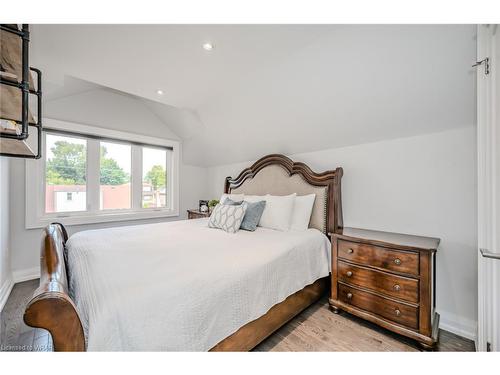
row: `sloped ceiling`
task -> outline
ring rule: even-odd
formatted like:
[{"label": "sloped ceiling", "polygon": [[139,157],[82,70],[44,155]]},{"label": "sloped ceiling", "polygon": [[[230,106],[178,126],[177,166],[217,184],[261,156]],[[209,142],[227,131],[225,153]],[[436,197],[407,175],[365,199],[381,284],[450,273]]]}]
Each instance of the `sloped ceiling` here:
[{"label": "sloped ceiling", "polygon": [[[475,57],[475,27],[471,25],[409,25],[405,26],[317,25],[59,25],[33,25],[31,55],[33,64],[43,69],[47,81],[62,83],[68,75],[135,96],[171,130],[183,140],[184,161],[191,164],[207,166],[250,160],[272,152],[297,153],[445,130],[474,124],[474,72],[471,66]],[[216,45],[210,53],[200,47],[208,40]],[[160,96],[156,92],[159,88],[165,93]]]},{"label": "sloped ceiling", "polygon": [[82,81],[79,86],[78,79],[72,79],[69,87],[70,95],[62,95],[68,91],[64,86],[56,90],[50,89],[50,100],[44,100],[43,104],[45,117],[82,124],[141,134],[146,134],[150,136],[170,139],[181,140],[178,135],[165,125],[165,122],[152,112],[145,104],[143,99]]}]

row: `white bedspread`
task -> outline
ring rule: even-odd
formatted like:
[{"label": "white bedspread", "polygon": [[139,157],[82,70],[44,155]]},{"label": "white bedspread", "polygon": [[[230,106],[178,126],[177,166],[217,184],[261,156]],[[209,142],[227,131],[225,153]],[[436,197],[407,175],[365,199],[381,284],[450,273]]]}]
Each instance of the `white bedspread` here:
[{"label": "white bedspread", "polygon": [[88,351],[206,351],[247,323],[263,315],[274,305],[305,286],[328,274],[330,269],[330,243],[327,237],[316,229],[299,232],[281,232],[259,227],[255,232],[240,231],[234,235],[207,227],[207,219],[200,219],[87,231],[74,234],[67,243],[71,293],[83,322]]}]

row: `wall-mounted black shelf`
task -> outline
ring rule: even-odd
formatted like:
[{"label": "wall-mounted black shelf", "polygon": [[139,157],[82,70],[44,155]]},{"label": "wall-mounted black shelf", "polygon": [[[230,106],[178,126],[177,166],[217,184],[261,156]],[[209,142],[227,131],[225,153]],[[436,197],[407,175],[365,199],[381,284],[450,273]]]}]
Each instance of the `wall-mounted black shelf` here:
[{"label": "wall-mounted black shelf", "polygon": [[[38,159],[41,157],[42,141],[42,74],[40,70],[33,67],[29,67],[29,44],[30,38],[29,25],[23,24],[20,30],[16,26],[0,24],[0,31],[10,33],[20,37],[22,41],[21,51],[22,57],[22,78],[20,82],[17,80],[10,80],[0,76],[0,84],[12,87],[21,91],[21,107],[20,120],[14,119],[6,119],[4,120],[12,121],[21,126],[21,133],[14,133],[0,132],[0,137],[20,141],[24,141],[30,136],[29,127],[36,128],[37,132],[37,152],[35,155],[27,154],[14,154],[0,151],[0,156]],[[30,113],[29,108],[29,95],[35,95],[37,98],[37,115],[36,122],[29,122]],[[30,89],[30,72],[36,73],[36,89]]]}]

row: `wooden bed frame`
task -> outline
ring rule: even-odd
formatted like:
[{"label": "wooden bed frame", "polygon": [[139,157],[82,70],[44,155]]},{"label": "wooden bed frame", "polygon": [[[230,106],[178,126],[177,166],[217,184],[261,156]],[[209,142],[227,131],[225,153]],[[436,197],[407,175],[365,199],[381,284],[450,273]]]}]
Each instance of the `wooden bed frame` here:
[{"label": "wooden bed frame", "polygon": [[[69,286],[65,248],[65,244],[68,238],[67,231],[61,223],[53,223],[45,228],[42,235],[41,256],[41,270],[40,285],[25,309],[24,320],[27,325],[48,330],[51,334],[55,351],[85,351],[84,331],[75,305],[69,295]],[[288,297],[284,301],[273,306],[266,314],[242,327],[237,331],[214,346],[211,351],[249,351],[295,316],[320,298],[329,287],[329,277],[320,279]],[[270,165],[278,165],[284,168],[290,176],[298,174],[310,185],[327,187],[326,212],[326,225],[327,233],[340,233],[343,228],[341,198],[341,186],[342,168],[321,173],[315,173],[304,163],[295,163],[284,155],[273,154],[261,158],[250,167],[244,170],[236,178],[226,177],[224,192],[228,193],[243,184],[245,180],[253,178],[260,170]]]}]

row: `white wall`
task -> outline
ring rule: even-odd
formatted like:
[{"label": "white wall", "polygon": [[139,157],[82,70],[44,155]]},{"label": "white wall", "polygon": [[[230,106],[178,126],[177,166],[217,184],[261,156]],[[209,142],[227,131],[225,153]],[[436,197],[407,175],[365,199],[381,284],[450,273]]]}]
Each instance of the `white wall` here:
[{"label": "white wall", "polygon": [[[177,139],[176,135],[162,122],[136,99],[108,90],[94,90],[45,103],[44,112],[46,117],[89,125],[171,139]],[[39,271],[39,253],[41,229],[35,229],[29,230],[25,229],[25,161],[20,159],[11,159],[10,184],[11,191],[21,193],[11,195],[10,204],[11,262],[14,281],[18,282],[24,280],[36,277]],[[180,189],[180,216],[176,218],[171,218],[129,221],[123,222],[72,226],[67,228],[70,234],[83,230],[119,226],[174,220],[186,218],[186,209],[197,207],[199,199],[207,198],[205,193],[206,169],[183,164],[181,151],[181,159],[179,167]]]},{"label": "white wall", "polygon": [[[0,312],[3,307],[12,286],[10,260],[10,244],[9,221],[9,165],[10,167],[9,159],[5,157],[0,157]],[[2,328],[0,325],[0,331]]]},{"label": "white wall", "polygon": [[83,92],[44,102],[43,107],[45,117],[68,121],[82,124],[105,127],[111,129],[121,131],[130,131],[136,133],[140,133],[151,136],[156,136],[168,139],[179,140],[179,137],[149,109],[144,105],[142,101],[136,98],[113,90],[101,88]]},{"label": "white wall", "polygon": [[[345,169],[342,184],[342,197],[345,226],[373,229],[439,237],[441,242],[437,257],[437,309],[441,316],[441,327],[471,338],[475,337],[477,317],[477,296],[476,155],[476,139],[475,128],[469,127],[443,132],[315,152],[291,155],[292,160],[305,162],[315,170],[321,171],[341,166]],[[208,168],[210,198],[218,198],[222,194],[225,176],[234,176],[253,162],[247,162]]]}]

